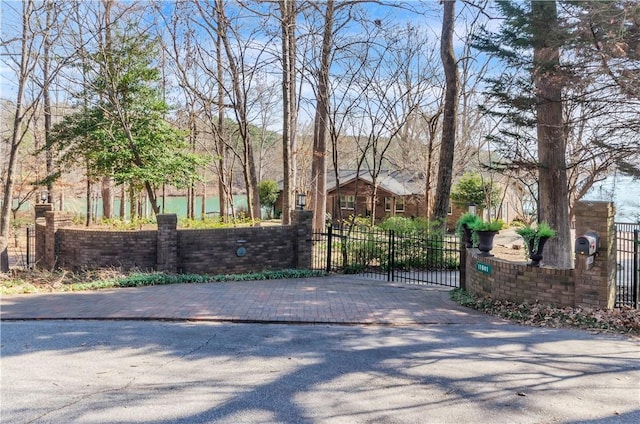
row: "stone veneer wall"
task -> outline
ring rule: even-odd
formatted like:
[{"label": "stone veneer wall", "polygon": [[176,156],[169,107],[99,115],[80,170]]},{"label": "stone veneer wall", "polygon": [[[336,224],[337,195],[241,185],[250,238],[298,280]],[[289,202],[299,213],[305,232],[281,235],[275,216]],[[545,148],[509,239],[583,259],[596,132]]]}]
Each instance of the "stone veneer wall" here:
[{"label": "stone veneer wall", "polygon": [[466,289],[470,293],[502,300],[531,303],[538,302],[559,306],[604,308],[608,309],[613,308],[615,300],[616,266],[616,251],[614,217],[615,209],[611,202],[579,202],[576,206],[576,235],[580,236],[589,231],[595,231],[600,237],[600,247],[597,254],[592,261],[585,256],[576,256],[575,269],[536,268],[529,265],[511,262],[491,257],[480,257],[478,249],[466,249]]},{"label": "stone veneer wall", "polygon": [[100,231],[65,227],[71,224],[68,214],[60,212],[46,212],[46,225],[40,221],[36,228],[36,252],[41,252],[37,260],[40,265],[49,268],[57,266],[75,269],[79,268],[119,266],[125,269],[135,268],[173,272],[213,274],[253,272],[268,270],[291,268],[311,268],[312,238],[312,211],[294,211],[293,216],[293,225],[261,227],[202,230],[176,229],[177,219],[175,215],[158,215],[158,231]]}]

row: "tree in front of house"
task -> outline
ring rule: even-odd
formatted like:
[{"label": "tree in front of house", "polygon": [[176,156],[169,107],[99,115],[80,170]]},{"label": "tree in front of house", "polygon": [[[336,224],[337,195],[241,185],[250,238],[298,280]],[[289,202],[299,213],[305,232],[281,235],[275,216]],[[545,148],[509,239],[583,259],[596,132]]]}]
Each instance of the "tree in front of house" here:
[{"label": "tree in front of house", "polygon": [[117,33],[111,43],[89,54],[83,71],[91,75],[81,95],[88,106],[81,111],[69,115],[53,128],[52,145],[57,147],[61,163],[70,163],[82,160],[94,176],[113,176],[116,183],[146,190],[154,215],[159,213],[155,190],[161,184],[170,184],[181,187],[197,179],[197,167],[203,163],[198,155],[189,152],[184,133],[171,126],[163,117],[169,112],[159,89],[160,72],[153,64],[157,54],[154,41],[128,27]]},{"label": "tree in front of house", "polygon": [[471,204],[475,204],[478,210],[491,209],[496,207],[500,201],[501,195],[501,190],[493,184],[484,180],[480,174],[476,173],[465,173],[452,188],[451,195],[451,200],[454,205],[464,208]]},{"label": "tree in front of house", "polygon": [[263,180],[258,183],[258,188],[260,204],[268,209],[268,216],[270,220],[273,216],[276,202],[280,190],[276,181],[270,180]]}]

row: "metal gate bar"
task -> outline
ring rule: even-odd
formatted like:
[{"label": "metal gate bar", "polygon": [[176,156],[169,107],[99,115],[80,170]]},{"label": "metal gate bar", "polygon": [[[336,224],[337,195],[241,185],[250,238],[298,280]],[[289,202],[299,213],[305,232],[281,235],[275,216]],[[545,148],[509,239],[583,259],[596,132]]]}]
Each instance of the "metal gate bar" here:
[{"label": "metal gate bar", "polygon": [[640,224],[622,223],[616,223],[617,239],[617,263],[618,267],[616,275],[616,294],[615,307],[626,307],[639,308],[640,292],[639,294],[640,286],[639,282],[640,278],[640,242],[639,238]]}]

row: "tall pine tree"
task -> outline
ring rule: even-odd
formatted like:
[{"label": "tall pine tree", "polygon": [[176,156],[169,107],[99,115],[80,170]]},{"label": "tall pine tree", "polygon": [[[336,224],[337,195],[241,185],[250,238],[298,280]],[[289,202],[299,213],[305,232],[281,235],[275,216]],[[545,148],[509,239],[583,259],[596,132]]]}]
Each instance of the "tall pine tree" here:
[{"label": "tall pine tree", "polygon": [[108,47],[92,53],[86,62],[85,72],[91,76],[82,94],[88,105],[86,109],[67,116],[54,129],[52,136],[54,143],[62,152],[62,161],[84,160],[94,176],[112,176],[117,183],[145,189],[155,214],[160,213],[154,189],[164,183],[183,186],[198,178],[197,166],[203,162],[198,155],[189,152],[184,133],[171,126],[164,118],[168,108],[161,95],[159,87],[160,73],[154,63],[157,54],[155,42],[146,36],[125,31],[116,35]]},{"label": "tall pine tree", "polygon": [[499,135],[492,137],[501,148],[504,155],[510,159],[510,166],[527,171],[536,171],[538,182],[538,220],[548,222],[557,232],[557,237],[549,243],[545,256],[546,264],[560,268],[572,268],[572,259],[569,216],[569,202],[567,178],[566,139],[563,122],[563,107],[562,90],[567,81],[567,73],[560,63],[560,50],[567,40],[566,32],[559,24],[556,1],[531,1],[527,4],[505,1],[496,4],[505,19],[499,31],[495,33],[484,32],[477,40],[476,47],[492,55],[504,64],[503,72],[487,80],[490,95],[499,101],[499,106],[487,112],[498,117],[503,123]]}]

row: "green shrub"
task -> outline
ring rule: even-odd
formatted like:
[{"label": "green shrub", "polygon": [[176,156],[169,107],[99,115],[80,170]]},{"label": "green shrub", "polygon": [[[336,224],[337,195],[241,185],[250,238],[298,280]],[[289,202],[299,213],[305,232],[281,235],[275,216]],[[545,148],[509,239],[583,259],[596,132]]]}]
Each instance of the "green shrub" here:
[{"label": "green shrub", "polygon": [[475,231],[497,231],[501,230],[504,226],[504,222],[499,219],[498,220],[484,221],[480,221],[472,224],[471,229]]},{"label": "green shrub", "polygon": [[286,270],[267,271],[243,274],[208,275],[194,274],[176,274],[154,273],[137,273],[124,277],[113,279],[93,281],[94,282],[71,284],[65,288],[69,291],[81,291],[123,287],[136,287],[171,284],[202,283],[236,281],[270,280],[275,279],[313,277],[325,275],[324,271],[300,269],[284,269]]}]

